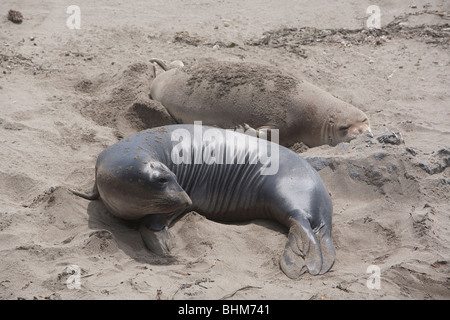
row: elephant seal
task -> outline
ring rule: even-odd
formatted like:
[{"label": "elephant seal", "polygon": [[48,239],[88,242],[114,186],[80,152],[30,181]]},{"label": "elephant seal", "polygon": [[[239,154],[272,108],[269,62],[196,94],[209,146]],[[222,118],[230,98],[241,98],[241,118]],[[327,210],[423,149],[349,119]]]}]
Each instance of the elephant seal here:
[{"label": "elephant seal", "polygon": [[158,63],[166,72],[159,73],[151,84],[150,95],[152,99],[160,102],[177,122],[187,124],[201,119],[205,125],[217,126],[225,129],[247,125],[257,131],[264,128],[279,129],[280,139],[279,143],[287,147],[301,141],[310,147],[327,144],[333,146],[341,142],[348,142],[361,133],[371,133],[368,117],[360,110],[308,82],[261,64],[242,62],[231,62],[203,60],[191,66],[185,66],[177,61],[170,65],[166,64],[160,59],[150,59],[153,64]]},{"label": "elephant seal", "polygon": [[320,177],[307,161],[294,152],[278,144],[243,133],[194,124],[196,125],[171,125],[149,129],[132,135],[105,149],[98,157],[95,172],[96,179],[92,194],[85,194],[72,190],[76,195],[92,200],[101,198],[108,210],[115,216],[126,219],[142,219],[139,229],[144,242],[151,251],[160,255],[168,255],[171,247],[168,228],[173,220],[185,212],[195,211],[211,220],[229,222],[257,219],[272,219],[289,228],[288,240],[280,261],[280,267],[289,278],[297,278],[307,270],[313,275],[326,273],[334,263],[335,251],[331,236],[332,218],[332,201]]}]

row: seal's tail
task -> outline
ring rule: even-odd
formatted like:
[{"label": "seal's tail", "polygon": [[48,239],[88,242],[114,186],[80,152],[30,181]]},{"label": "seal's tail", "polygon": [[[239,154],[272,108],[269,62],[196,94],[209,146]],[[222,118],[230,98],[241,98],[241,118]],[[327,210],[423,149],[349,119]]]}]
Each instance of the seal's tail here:
[{"label": "seal's tail", "polygon": [[91,193],[88,194],[82,193],[72,189],[69,189],[72,193],[78,196],[88,200],[97,200],[100,196],[99,191],[98,193],[97,185],[95,184]]}]

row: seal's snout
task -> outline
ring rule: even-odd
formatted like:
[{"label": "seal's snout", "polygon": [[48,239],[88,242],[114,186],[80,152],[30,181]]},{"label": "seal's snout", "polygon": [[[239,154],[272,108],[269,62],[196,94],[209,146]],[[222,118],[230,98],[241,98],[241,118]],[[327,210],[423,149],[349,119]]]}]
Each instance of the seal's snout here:
[{"label": "seal's snout", "polygon": [[186,203],[185,201],[186,205],[186,208],[191,207],[193,203],[192,202],[192,201],[188,195],[186,193],[187,198],[186,196]]},{"label": "seal's snout", "polygon": [[191,199],[184,189],[174,180],[173,179],[172,184],[172,185],[170,189],[171,196],[173,199],[173,203],[178,203],[180,207],[185,208],[192,206],[192,201]]},{"label": "seal's snout", "polygon": [[165,195],[171,204],[170,205],[173,211],[175,209],[178,210],[184,210],[192,206],[192,201],[188,194],[180,187],[179,188],[180,190],[169,192]]},{"label": "seal's snout", "polygon": [[183,191],[180,195],[179,197],[180,203],[184,210],[192,206],[192,201],[188,194],[187,193]]},{"label": "seal's snout", "polygon": [[367,122],[363,122],[351,126],[348,130],[348,132],[347,134],[350,139],[348,140],[351,140],[355,138],[360,135],[364,134],[371,138],[373,138],[373,135],[370,126]]},{"label": "seal's snout", "polygon": [[360,134],[364,134],[368,137],[371,138],[375,137],[374,136],[371,129],[369,124],[368,123],[364,123],[361,127],[360,130]]}]

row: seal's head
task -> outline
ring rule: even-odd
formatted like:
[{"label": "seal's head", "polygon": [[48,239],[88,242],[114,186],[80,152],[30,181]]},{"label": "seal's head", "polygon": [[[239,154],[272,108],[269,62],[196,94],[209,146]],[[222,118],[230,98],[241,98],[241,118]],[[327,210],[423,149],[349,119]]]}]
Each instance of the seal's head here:
[{"label": "seal's head", "polygon": [[348,142],[354,139],[361,134],[366,134],[371,137],[373,136],[370,126],[369,120],[365,113],[355,107],[351,107],[344,112],[330,116],[328,120],[323,123],[321,135],[324,143],[329,145],[334,146],[342,142]]},{"label": "seal's head", "polygon": [[150,204],[148,208],[150,214],[155,213],[171,213],[183,209],[192,205],[192,201],[186,193],[178,183],[175,174],[171,171],[165,165],[158,161],[150,161],[143,170],[145,179],[138,179],[138,184],[143,187],[145,193],[149,192],[149,199],[141,199]]},{"label": "seal's head", "polygon": [[103,201],[111,213],[123,219],[139,219],[150,214],[161,214],[172,213],[182,211],[192,205],[191,199],[178,183],[175,174],[159,161],[144,162],[138,166],[121,167],[107,174],[98,171],[97,180],[97,185]]}]

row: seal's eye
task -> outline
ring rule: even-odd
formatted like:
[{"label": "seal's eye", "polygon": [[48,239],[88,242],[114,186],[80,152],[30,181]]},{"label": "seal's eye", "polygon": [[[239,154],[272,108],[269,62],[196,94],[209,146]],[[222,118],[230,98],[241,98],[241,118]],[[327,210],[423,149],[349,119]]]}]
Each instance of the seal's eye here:
[{"label": "seal's eye", "polygon": [[350,125],[345,125],[347,126],[340,126],[339,129],[340,131],[344,131],[349,129],[350,127]]},{"label": "seal's eye", "polygon": [[167,183],[169,181],[165,178],[160,178],[159,180],[158,178],[158,183],[161,185],[163,185]]}]

